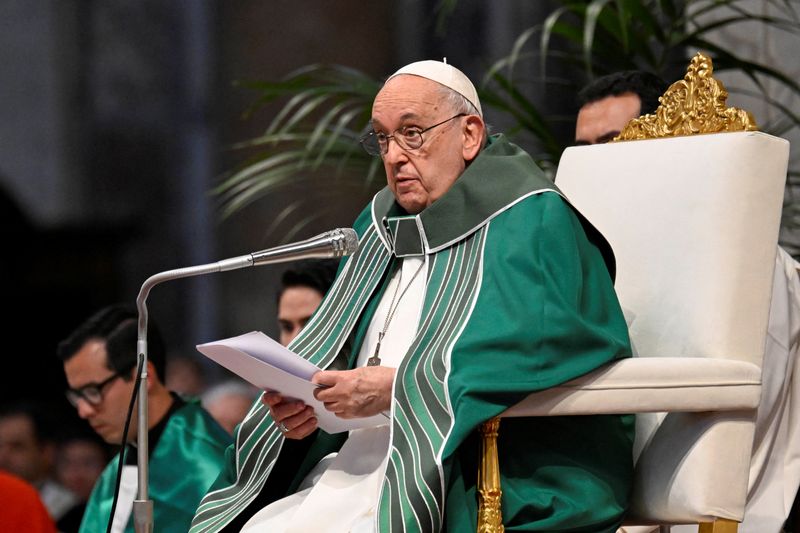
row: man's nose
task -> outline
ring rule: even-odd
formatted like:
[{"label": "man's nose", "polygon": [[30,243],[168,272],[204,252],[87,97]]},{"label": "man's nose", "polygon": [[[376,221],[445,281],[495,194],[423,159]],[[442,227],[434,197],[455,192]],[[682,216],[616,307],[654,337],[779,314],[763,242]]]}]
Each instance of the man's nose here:
[{"label": "man's nose", "polygon": [[396,139],[392,137],[387,140],[387,150],[383,157],[384,161],[388,163],[393,164],[407,160],[408,154],[399,144]]},{"label": "man's nose", "polygon": [[97,412],[94,406],[84,398],[79,398],[76,407],[79,417],[85,420]]},{"label": "man's nose", "polygon": [[294,325],[292,329],[288,332],[286,344],[287,344],[293,340],[299,334],[302,329],[303,325]]}]

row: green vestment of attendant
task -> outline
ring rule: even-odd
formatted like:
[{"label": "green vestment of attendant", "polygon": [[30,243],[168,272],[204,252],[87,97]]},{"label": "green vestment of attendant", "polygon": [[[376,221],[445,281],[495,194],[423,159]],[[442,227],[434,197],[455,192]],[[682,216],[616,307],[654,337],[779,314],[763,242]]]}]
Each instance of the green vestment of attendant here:
[{"label": "green vestment of attendant", "polygon": [[[347,260],[323,304],[290,348],[324,369],[332,364],[349,339],[355,354],[396,258],[425,254],[428,262],[426,293],[416,336],[396,374],[392,410],[392,434],[386,473],[378,500],[377,525],[378,531],[475,531],[477,518],[476,481],[478,458],[476,428],[532,392],[553,387],[630,353],[627,329],[612,286],[613,257],[604,239],[567,203],[525,152],[497,135],[442,197],[415,217],[404,213],[387,189],[381,190],[353,226],[360,235],[359,251]],[[627,507],[632,470],[632,416],[584,416],[503,420],[499,444],[504,523],[507,531],[615,531]],[[240,426],[225,469],[199,507],[191,532],[219,531],[258,496],[273,469],[284,439],[261,405]],[[301,480],[315,460],[304,462],[295,477]],[[315,445],[310,456],[321,457],[326,451]]]},{"label": "green vestment of attendant", "polygon": [[[154,507],[153,521],[157,533],[186,533],[199,502],[222,468],[225,449],[231,442],[231,438],[197,402],[187,402],[175,411],[169,419],[156,445],[150,452],[148,491]],[[118,454],[103,471],[90,496],[80,528],[80,533],[96,533],[106,531],[114,495],[119,456]],[[132,512],[125,533],[134,533]]]}]

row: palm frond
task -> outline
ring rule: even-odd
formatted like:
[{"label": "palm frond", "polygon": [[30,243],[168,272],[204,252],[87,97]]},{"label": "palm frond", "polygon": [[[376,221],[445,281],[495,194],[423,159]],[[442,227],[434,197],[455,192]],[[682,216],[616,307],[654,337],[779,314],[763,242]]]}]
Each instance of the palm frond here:
[{"label": "palm frond", "polygon": [[[700,49],[710,54],[717,71],[741,72],[754,84],[752,89],[729,88],[733,91],[755,95],[774,108],[776,119],[762,127],[778,135],[800,126],[800,114],[770,96],[766,86],[776,83],[783,91],[800,97],[800,83],[777,67],[733,53],[717,42],[719,31],[737,30],[744,21],[795,35],[800,34],[800,17],[797,0],[765,0],[770,9],[756,11],[740,0],[555,0],[553,9],[540,21],[519,33],[507,55],[493,60],[485,71],[479,91],[485,110],[509,119],[508,135],[536,141],[540,152],[534,156],[553,172],[566,142],[555,133],[566,117],[544,112],[547,107],[529,100],[522,87],[533,79],[546,99],[549,91],[573,91],[597,76],[628,69],[647,69],[669,80],[682,70],[689,55]],[[277,82],[249,81],[238,84],[254,92],[256,101],[245,113],[249,117],[264,106],[282,102],[281,107],[260,136],[237,143],[231,148],[249,155],[239,168],[225,176],[214,191],[226,216],[264,196],[298,184],[312,185],[321,177],[337,180],[347,190],[371,192],[381,185],[381,160],[367,156],[360,148],[357,141],[369,127],[371,104],[381,84],[363,72],[345,66],[313,64],[300,68]],[[290,223],[299,217],[304,197],[288,203],[273,219],[271,228]],[[447,20],[457,8],[458,0],[440,0],[436,5],[436,28],[444,32]],[[800,226],[800,208],[795,201],[783,219]],[[304,214],[293,228],[307,227],[312,217]],[[789,179],[799,180],[796,170]]]},{"label": "palm frond", "polygon": [[[374,189],[376,169],[374,161],[359,148],[358,139],[368,127],[370,106],[379,87],[378,81],[355,69],[336,65],[310,65],[292,72],[279,82],[252,82],[243,84],[259,92],[256,106],[250,110],[251,114],[261,106],[282,98],[288,99],[261,136],[233,145],[234,150],[262,149],[246,160],[239,169],[227,175],[213,191],[218,197],[223,217],[227,217],[259,199],[285,187],[302,181],[320,173],[339,179],[352,179],[360,185],[366,182]],[[284,210],[278,223],[296,213],[295,209]]]}]

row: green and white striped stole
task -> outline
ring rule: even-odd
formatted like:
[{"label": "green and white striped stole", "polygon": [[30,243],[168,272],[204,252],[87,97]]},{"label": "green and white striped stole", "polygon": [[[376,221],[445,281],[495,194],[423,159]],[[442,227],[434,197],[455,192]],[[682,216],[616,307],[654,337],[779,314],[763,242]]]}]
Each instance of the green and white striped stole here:
[{"label": "green and white striped stole", "polygon": [[480,289],[483,248],[488,224],[458,243],[430,256],[428,284],[417,336],[399,368],[395,379],[390,454],[380,497],[378,519],[379,531],[439,531],[442,527],[444,496],[444,474],[442,468],[442,452],[453,422],[447,383],[452,348],[466,325]]},{"label": "green and white striped stole", "polygon": [[[302,331],[291,345],[292,350],[322,368],[327,368],[335,359],[353,328],[372,294],[379,284],[391,259],[391,254],[380,240],[374,227],[370,227],[361,238],[358,252],[350,258],[314,317]],[[247,506],[261,491],[278,456],[284,439],[269,415],[269,408],[259,402],[240,426],[236,436],[236,482],[230,486],[208,493],[201,503],[192,524],[191,533],[206,533],[220,530]]]}]

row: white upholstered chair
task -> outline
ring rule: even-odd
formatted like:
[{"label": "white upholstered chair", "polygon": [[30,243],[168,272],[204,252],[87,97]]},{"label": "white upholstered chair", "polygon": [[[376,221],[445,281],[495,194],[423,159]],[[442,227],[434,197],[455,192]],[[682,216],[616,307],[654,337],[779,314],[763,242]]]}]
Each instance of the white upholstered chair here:
[{"label": "white upholstered chair", "polygon": [[[635,474],[630,516],[625,524],[701,524],[700,531],[735,531],[744,511],[769,312],[788,153],[788,142],[759,132],[745,131],[614,143],[568,149],[562,157],[555,182],[567,197],[609,241],[617,259],[616,289],[628,324],[635,357],[620,361],[558,387],[533,394],[504,413],[502,417],[636,413]],[[491,476],[493,466],[485,464],[482,476]]]}]

